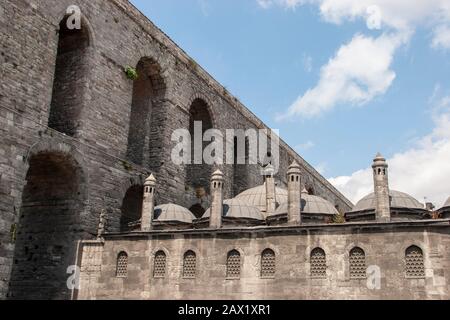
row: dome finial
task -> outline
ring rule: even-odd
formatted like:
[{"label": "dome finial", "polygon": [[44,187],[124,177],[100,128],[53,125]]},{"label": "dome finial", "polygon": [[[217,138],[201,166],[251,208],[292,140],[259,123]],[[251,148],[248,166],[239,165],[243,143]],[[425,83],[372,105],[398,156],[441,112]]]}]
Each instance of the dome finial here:
[{"label": "dome finial", "polygon": [[293,174],[300,174],[301,172],[301,166],[294,160],[290,166],[289,167],[287,173],[288,175]]},{"label": "dome finial", "polygon": [[263,170],[265,176],[268,176],[273,177],[275,173],[275,169],[273,165],[272,164],[268,164]]},{"label": "dome finial", "polygon": [[220,170],[218,169],[212,174],[211,179],[212,180],[223,180],[224,176],[223,172]]},{"label": "dome finial", "polygon": [[386,160],[384,156],[379,152],[378,152],[374,159],[374,162],[386,162]]},{"label": "dome finial", "polygon": [[152,174],[146,179],[144,184],[147,185],[155,185],[157,181],[154,175]]}]

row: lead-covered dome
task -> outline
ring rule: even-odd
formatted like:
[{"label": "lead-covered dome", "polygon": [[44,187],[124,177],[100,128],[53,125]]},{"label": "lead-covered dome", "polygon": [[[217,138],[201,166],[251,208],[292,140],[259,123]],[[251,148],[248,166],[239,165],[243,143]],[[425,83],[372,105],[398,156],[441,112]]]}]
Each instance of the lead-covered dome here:
[{"label": "lead-covered dome", "polygon": [[[235,199],[239,200],[247,205],[258,208],[262,212],[266,212],[266,186],[264,183],[263,185],[253,188],[247,190],[238,195]],[[277,205],[287,202],[288,196],[288,192],[284,188],[276,187],[275,191],[276,195],[276,199]]]},{"label": "lead-covered dome", "polygon": [[[424,206],[417,200],[411,196],[405,193],[397,191],[390,190],[391,204],[391,208],[419,209],[424,209]],[[371,193],[359,201],[355,206],[352,211],[353,212],[372,211],[376,209],[376,204],[375,193]]]},{"label": "lead-covered dome", "polygon": [[[261,220],[265,220],[264,216],[258,208],[253,206],[249,205],[242,201],[237,199],[231,199],[223,201],[223,217],[230,218],[242,219]],[[210,216],[211,209],[208,209],[204,214],[203,218],[209,218]]]},{"label": "lead-covered dome", "polygon": [[158,222],[178,222],[191,224],[195,218],[192,212],[185,208],[181,206],[173,204],[163,204],[155,207],[154,214],[154,220]]},{"label": "lead-covered dome", "polygon": [[[302,214],[313,214],[328,215],[332,216],[340,214],[339,213],[332,203],[320,197],[312,195],[309,195],[307,191],[303,190],[301,197],[301,210]],[[288,214],[288,204],[289,203],[285,202],[277,209],[274,215]]]},{"label": "lead-covered dome", "polygon": [[450,196],[445,203],[443,207],[444,208],[450,207]]}]

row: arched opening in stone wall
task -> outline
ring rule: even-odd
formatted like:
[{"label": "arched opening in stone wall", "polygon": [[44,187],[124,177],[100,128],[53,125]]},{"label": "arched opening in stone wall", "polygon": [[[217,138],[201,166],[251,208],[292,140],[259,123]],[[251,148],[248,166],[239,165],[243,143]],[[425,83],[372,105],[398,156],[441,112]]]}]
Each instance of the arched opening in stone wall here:
[{"label": "arched opening in stone wall", "polygon": [[[209,143],[207,142],[203,142],[203,134],[208,130],[213,128],[213,122],[207,103],[201,99],[197,99],[193,101],[190,110],[190,120],[189,129],[192,140],[191,143],[191,164],[186,166],[186,189],[188,193],[189,200],[192,205],[191,210],[198,218],[202,216],[209,206],[210,181],[213,167],[205,163],[203,159],[203,152],[205,148]],[[195,139],[202,141],[201,146],[201,153],[199,152],[199,158],[195,160]],[[201,123],[202,128],[201,133],[202,137],[195,137],[195,123]]]},{"label": "arched opening in stone wall", "polygon": [[135,185],[128,189],[123,200],[121,209],[120,230],[121,232],[125,232],[130,231],[134,229],[130,224],[138,221],[141,217],[142,210],[143,194],[144,190],[143,186]]},{"label": "arched opening in stone wall", "polygon": [[197,203],[195,204],[189,208],[189,209],[194,215],[197,219],[202,218],[205,212],[206,212],[205,207],[206,206],[201,204],[201,203]]},{"label": "arched opening in stone wall", "polygon": [[165,85],[161,75],[160,67],[152,58],[142,58],[137,65],[136,69],[138,74],[138,79],[134,80],[131,110],[130,116],[128,140],[127,159],[134,163],[141,165],[148,165],[152,167],[158,166],[159,157],[161,153],[162,143],[160,134],[162,134],[163,119],[161,119],[161,106],[162,98],[165,93]]},{"label": "arched opening in stone wall", "polygon": [[67,155],[52,153],[42,153],[34,156],[30,159],[30,164],[22,197],[22,204],[14,254],[14,258],[9,295],[14,299],[70,299],[70,291],[67,286],[66,282],[68,278],[67,267],[75,265],[77,241],[89,237],[82,225],[80,216],[84,209],[83,176],[81,168]]},{"label": "arched opening in stone wall", "polygon": [[83,98],[83,93],[88,74],[88,50],[90,42],[89,30],[85,23],[81,23],[81,29],[74,29],[72,30],[67,27],[67,16],[61,22],[59,28],[59,36],[56,61],[52,97],[49,116],[48,126],[53,129],[69,136],[75,136],[79,127],[79,123]]},{"label": "arched opening in stone wall", "polygon": [[[249,175],[250,166],[249,165],[249,141],[248,137],[242,138],[234,137],[234,167],[233,188],[233,192],[234,196],[235,196],[246,190],[250,188]],[[244,146],[244,154],[240,154],[238,150]]]}]

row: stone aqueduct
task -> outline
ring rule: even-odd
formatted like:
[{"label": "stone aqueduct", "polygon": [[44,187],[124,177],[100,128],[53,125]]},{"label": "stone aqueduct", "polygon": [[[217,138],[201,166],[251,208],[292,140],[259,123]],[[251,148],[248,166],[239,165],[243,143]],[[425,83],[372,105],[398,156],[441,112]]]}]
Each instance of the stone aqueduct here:
[{"label": "stone aqueduct", "polygon": [[[1,88],[0,93],[0,235],[0,297],[29,297],[66,298],[68,292],[53,291],[52,281],[64,281],[66,267],[74,262],[77,240],[95,236],[100,212],[107,209],[108,231],[118,231],[139,215],[142,193],[142,181],[152,171],[161,183],[157,201],[161,203],[173,202],[197,210],[203,209],[195,191],[200,187],[207,187],[212,168],[206,165],[179,167],[170,162],[171,134],[177,128],[192,128],[193,121],[202,121],[205,128],[264,129],[265,125],[126,0],[45,0],[3,0],[0,15]],[[289,163],[296,159],[303,168],[303,180],[306,187],[332,202],[344,212],[352,205],[317,172],[288,146],[281,141],[279,184],[285,184],[285,173]],[[258,166],[226,165],[221,168],[226,178],[226,198],[262,182]],[[81,31],[69,32],[65,26],[65,13],[68,5],[80,6],[83,15]],[[134,81],[129,80],[124,72],[124,66],[135,66],[141,76]]]}]

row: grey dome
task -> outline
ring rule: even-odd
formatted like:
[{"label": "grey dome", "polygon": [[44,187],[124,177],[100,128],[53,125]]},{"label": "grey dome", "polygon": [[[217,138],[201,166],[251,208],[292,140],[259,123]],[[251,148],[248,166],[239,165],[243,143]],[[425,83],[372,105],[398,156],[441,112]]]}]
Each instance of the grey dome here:
[{"label": "grey dome", "polygon": [[[252,206],[258,208],[262,212],[266,212],[266,186],[264,183],[263,185],[247,190],[238,195],[235,199],[239,200],[247,205]],[[276,195],[276,202],[279,204],[287,202],[288,196],[288,192],[284,189],[277,186],[275,191]]]},{"label": "grey dome", "polygon": [[[259,220],[265,220],[264,216],[261,212],[257,207],[251,206],[240,200],[236,199],[230,199],[223,202],[223,217],[234,218],[248,219]],[[210,216],[211,209],[208,209],[204,214],[203,218],[209,218]]]},{"label": "grey dome", "polygon": [[450,196],[445,203],[443,207],[444,208],[450,207]]},{"label": "grey dome", "polygon": [[[394,208],[420,209],[424,209],[424,205],[411,196],[405,193],[397,191],[390,190],[391,203],[391,207]],[[375,193],[371,193],[359,201],[353,209],[352,212],[356,212],[365,211],[375,210],[376,204],[375,197]]]},{"label": "grey dome", "polygon": [[[320,214],[333,216],[339,214],[336,208],[328,201],[318,196],[310,195],[304,191],[301,196],[301,210],[302,214]],[[288,204],[289,203],[285,202],[277,209],[274,215],[279,215],[288,213]]]},{"label": "grey dome", "polygon": [[196,219],[192,212],[185,208],[181,206],[173,204],[162,204],[164,205],[157,206],[154,211],[155,213],[154,218],[155,216],[155,221],[162,222],[173,222],[192,223],[194,219]]}]

